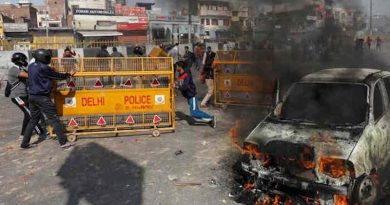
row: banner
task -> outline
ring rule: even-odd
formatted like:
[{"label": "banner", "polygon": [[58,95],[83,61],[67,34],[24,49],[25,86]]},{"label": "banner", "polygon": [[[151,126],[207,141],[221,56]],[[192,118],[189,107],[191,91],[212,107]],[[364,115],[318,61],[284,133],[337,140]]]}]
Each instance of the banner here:
[{"label": "banner", "polygon": [[115,7],[115,9],[116,15],[129,16],[147,17],[147,15],[146,11],[144,7],[136,7],[126,6],[118,4]]},{"label": "banner", "polygon": [[118,22],[117,25],[117,30],[120,31],[126,31],[143,30],[148,30],[148,24],[146,23],[134,23],[136,24],[122,23]]}]

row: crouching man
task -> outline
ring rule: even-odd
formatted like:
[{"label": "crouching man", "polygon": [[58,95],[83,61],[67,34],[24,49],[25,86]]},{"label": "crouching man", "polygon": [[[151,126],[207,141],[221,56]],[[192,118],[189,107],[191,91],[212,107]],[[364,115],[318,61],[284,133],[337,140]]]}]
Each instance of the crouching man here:
[{"label": "crouching man", "polygon": [[177,86],[179,90],[180,90],[182,94],[188,101],[190,109],[191,116],[196,119],[198,119],[208,123],[214,128],[216,128],[216,118],[215,116],[211,116],[208,114],[199,110],[198,101],[197,97],[196,96],[196,87],[193,81],[192,76],[192,75],[185,71],[185,65],[186,65],[183,61],[179,61],[176,65],[177,73],[178,71],[179,75]]},{"label": "crouching man", "polygon": [[76,71],[72,70],[69,73],[63,74],[54,71],[49,65],[51,61],[51,55],[49,51],[44,49],[38,49],[35,53],[35,62],[29,65],[28,69],[29,73],[28,83],[29,91],[29,101],[31,113],[31,118],[26,128],[21,146],[21,148],[29,148],[33,146],[30,143],[32,132],[34,128],[38,123],[41,118],[43,112],[48,119],[49,124],[53,127],[58,140],[61,147],[64,148],[71,146],[71,144],[67,143],[67,139],[64,132],[64,129],[58,117],[56,107],[52,101],[50,96],[51,90],[52,85],[51,80],[64,80],[74,75]]}]

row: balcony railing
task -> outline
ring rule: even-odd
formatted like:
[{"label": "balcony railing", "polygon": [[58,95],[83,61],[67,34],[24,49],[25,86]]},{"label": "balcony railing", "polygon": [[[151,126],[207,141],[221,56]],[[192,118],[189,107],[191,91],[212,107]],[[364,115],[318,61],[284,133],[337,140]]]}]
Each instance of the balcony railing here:
[{"label": "balcony railing", "polygon": [[227,10],[200,10],[200,16],[230,16],[228,17],[232,16],[232,12]]}]

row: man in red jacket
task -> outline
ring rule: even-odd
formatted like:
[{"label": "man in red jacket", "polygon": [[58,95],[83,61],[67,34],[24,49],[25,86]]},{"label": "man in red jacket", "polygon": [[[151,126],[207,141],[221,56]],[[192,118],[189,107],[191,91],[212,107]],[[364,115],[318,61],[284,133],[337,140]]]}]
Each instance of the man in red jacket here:
[{"label": "man in red jacket", "polygon": [[179,76],[177,86],[179,90],[180,90],[182,94],[188,101],[190,108],[190,112],[192,117],[196,119],[199,119],[208,123],[214,128],[216,128],[216,117],[208,114],[200,110],[198,104],[198,100],[196,96],[197,92],[196,91],[196,87],[193,81],[192,76],[190,73],[186,72],[184,68],[186,64],[182,61],[180,61],[176,64],[177,66],[177,70],[179,74]]}]

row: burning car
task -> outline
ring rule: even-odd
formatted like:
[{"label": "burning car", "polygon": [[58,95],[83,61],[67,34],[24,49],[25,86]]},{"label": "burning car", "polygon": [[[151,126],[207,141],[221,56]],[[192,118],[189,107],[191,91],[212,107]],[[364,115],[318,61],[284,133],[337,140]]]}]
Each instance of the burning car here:
[{"label": "burning car", "polygon": [[276,107],[273,113],[269,114],[251,133],[245,140],[241,153],[245,154],[241,163],[241,167],[246,176],[246,183],[242,186],[244,190],[255,194],[255,205],[315,204],[328,205],[374,204],[378,202],[381,188],[379,177],[389,161],[390,141],[390,72],[371,69],[354,69],[339,68],[324,70],[308,75],[291,87],[284,98]]}]

